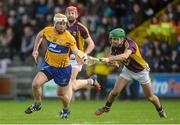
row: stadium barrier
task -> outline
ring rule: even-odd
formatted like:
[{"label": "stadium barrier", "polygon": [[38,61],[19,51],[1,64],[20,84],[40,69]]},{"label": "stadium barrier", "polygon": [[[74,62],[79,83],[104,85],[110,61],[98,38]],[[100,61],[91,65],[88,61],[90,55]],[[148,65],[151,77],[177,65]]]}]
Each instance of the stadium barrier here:
[{"label": "stadium barrier", "polygon": [[[176,97],[180,97],[180,74],[161,73],[160,73],[153,73],[155,74],[151,74],[151,78],[152,82],[153,91],[156,95],[160,97],[171,98]],[[56,84],[53,83],[53,79],[43,86],[43,96],[46,97],[57,97],[56,92]],[[105,90],[107,94],[113,87],[117,77],[120,75],[118,74],[110,74],[112,75],[107,75],[107,77],[105,78],[107,82],[105,84]],[[131,94],[131,90],[129,90],[130,86],[134,84],[135,83],[134,87],[135,91],[139,97],[144,97],[144,95],[143,91],[141,87],[138,83],[137,81],[131,81],[129,85],[128,87],[127,85],[126,91],[128,94],[129,95]]]},{"label": "stadium barrier", "polygon": [[[162,97],[169,98],[176,97],[180,97],[180,74],[161,73],[153,73],[155,74],[151,74],[151,79],[153,91],[157,96]],[[119,75],[117,74],[112,74],[114,75],[109,75],[107,78],[107,88],[106,88],[108,91],[111,90],[116,79]],[[138,84],[136,84],[136,86],[134,88],[137,93],[139,96],[140,97],[144,97],[144,94],[142,89],[140,85]],[[133,81],[130,83],[134,82],[137,83],[137,81]]]},{"label": "stadium barrier", "polygon": [[[165,73],[153,73],[155,74],[151,74],[152,86],[154,93],[160,97],[169,98],[180,97],[180,75],[179,73],[175,74]],[[15,98],[18,93],[17,88],[18,88],[17,84],[16,84],[12,81],[12,77],[8,75],[5,76],[1,76],[0,79],[0,98]],[[48,98],[57,97],[56,92],[57,85],[55,84],[53,80],[51,80],[43,86],[43,97]],[[110,75],[105,76],[107,77],[102,77],[105,79],[106,83],[104,83],[104,87],[106,92],[106,94],[110,92],[113,87],[117,77],[120,75],[118,74],[112,74]],[[129,86],[133,85],[134,90],[138,96],[139,97],[144,97],[144,94],[142,89],[138,83],[137,85],[137,81],[131,81],[129,85],[125,89],[128,94],[126,95],[131,95],[131,91],[133,91],[129,89],[132,88],[132,87]],[[31,87],[28,87],[29,91],[26,90],[27,94],[30,92],[32,93],[31,91]],[[26,93],[22,93],[25,95],[26,95]],[[133,94],[134,96],[134,93]]]},{"label": "stadium barrier", "polygon": [[4,76],[0,76],[0,98],[14,98],[16,96],[15,91],[16,89],[15,86],[16,88],[15,84],[12,83],[12,77],[8,75],[2,75]]},{"label": "stadium barrier", "polygon": [[[153,90],[155,94],[161,97],[180,97],[180,74],[172,74],[166,73],[168,74],[164,73],[166,74],[152,74],[151,77]],[[140,96],[144,96],[143,91],[141,87],[139,87],[138,92]]]}]

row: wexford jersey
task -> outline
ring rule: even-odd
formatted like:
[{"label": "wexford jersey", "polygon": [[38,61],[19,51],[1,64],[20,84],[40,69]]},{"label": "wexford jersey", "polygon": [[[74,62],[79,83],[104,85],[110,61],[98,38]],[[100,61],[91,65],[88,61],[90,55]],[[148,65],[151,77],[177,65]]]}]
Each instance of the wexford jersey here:
[{"label": "wexford jersey", "polygon": [[76,40],[76,44],[79,50],[84,51],[84,46],[85,42],[84,44],[84,39],[87,39],[89,36],[89,32],[87,28],[82,24],[81,23],[76,21],[74,24],[75,25],[69,26],[68,27],[69,32],[73,35]]},{"label": "wexford jersey", "polygon": [[127,39],[123,41],[123,45],[120,47],[112,47],[112,55],[116,55],[124,53],[124,51],[128,49],[132,51],[132,53],[129,58],[123,61],[122,63],[130,70],[134,72],[139,72],[148,67],[148,65],[144,59],[142,57],[138,47],[136,43],[132,40],[128,38]]},{"label": "wexford jersey", "polygon": [[70,31],[65,31],[64,33],[60,34],[55,33],[54,31],[54,27],[45,27],[43,30],[43,34],[45,39],[47,40],[48,46],[45,57],[45,62],[51,66],[56,67],[66,67],[71,64],[70,63],[69,55],[70,49],[72,49],[76,47],[75,40],[73,36],[68,32]]}]

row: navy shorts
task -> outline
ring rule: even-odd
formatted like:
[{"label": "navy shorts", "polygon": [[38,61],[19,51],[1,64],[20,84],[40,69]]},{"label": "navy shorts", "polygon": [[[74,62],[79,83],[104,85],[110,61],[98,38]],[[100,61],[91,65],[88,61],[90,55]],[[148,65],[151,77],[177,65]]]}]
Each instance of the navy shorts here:
[{"label": "navy shorts", "polygon": [[45,62],[41,71],[42,72],[47,76],[48,80],[54,79],[54,82],[58,85],[62,87],[67,86],[69,83],[70,77],[71,79],[71,74],[72,70],[71,65],[70,65],[66,67],[57,68],[52,66],[50,66],[46,63]]}]

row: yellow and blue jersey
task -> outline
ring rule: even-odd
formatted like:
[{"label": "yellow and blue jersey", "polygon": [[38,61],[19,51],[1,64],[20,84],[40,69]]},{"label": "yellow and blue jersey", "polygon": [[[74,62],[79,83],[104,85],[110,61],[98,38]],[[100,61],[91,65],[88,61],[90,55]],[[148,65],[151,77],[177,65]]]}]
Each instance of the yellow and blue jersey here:
[{"label": "yellow and blue jersey", "polygon": [[45,62],[49,65],[55,67],[66,67],[70,65],[70,61],[69,57],[70,49],[72,49],[76,47],[76,42],[74,38],[70,33],[69,31],[65,31],[65,32],[61,34],[56,34],[58,33],[54,32],[54,27],[45,27],[43,30],[43,34],[45,39],[47,40],[48,46],[45,57]]}]

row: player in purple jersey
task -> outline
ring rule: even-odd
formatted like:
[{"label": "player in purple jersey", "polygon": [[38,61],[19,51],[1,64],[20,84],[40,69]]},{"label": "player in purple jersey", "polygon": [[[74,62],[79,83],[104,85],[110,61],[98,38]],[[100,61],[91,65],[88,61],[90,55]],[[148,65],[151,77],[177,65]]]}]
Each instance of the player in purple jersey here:
[{"label": "player in purple jersey", "polygon": [[[67,27],[69,31],[74,37],[76,40],[76,44],[79,50],[80,50],[86,53],[87,55],[91,53],[94,48],[94,43],[91,37],[87,28],[81,23],[77,20],[78,16],[77,8],[73,6],[70,6],[66,8],[66,15],[68,19],[68,22]],[[97,81],[95,77],[96,76],[93,76],[88,79],[79,79],[77,80],[76,78],[78,74],[81,70],[82,69],[82,65],[79,65],[75,59],[72,53],[71,55],[71,61],[72,71],[71,80],[72,90],[75,91],[82,88],[86,88],[88,86],[95,86],[98,91],[102,88],[101,87],[99,83]],[[86,49],[85,47],[85,42],[87,45]]]},{"label": "player in purple jersey", "polygon": [[114,87],[110,93],[109,93],[105,106],[99,109],[95,112],[96,115],[100,115],[110,110],[111,106],[115,99],[125,86],[127,85],[128,81],[132,80],[133,79],[138,81],[142,87],[145,95],[148,99],[155,107],[161,118],[167,118],[167,116],[164,110],[163,109],[158,97],[153,93],[152,88],[151,81],[149,75],[149,71],[150,69],[148,65],[141,55],[138,47],[136,43],[132,40],[126,37],[124,29],[118,28],[113,30],[109,33],[110,44],[111,42],[112,47],[111,52],[111,56],[110,56],[106,58],[102,58],[101,60],[106,63],[113,63],[119,61],[123,64],[124,64],[124,66],[120,75],[116,82]]}]

